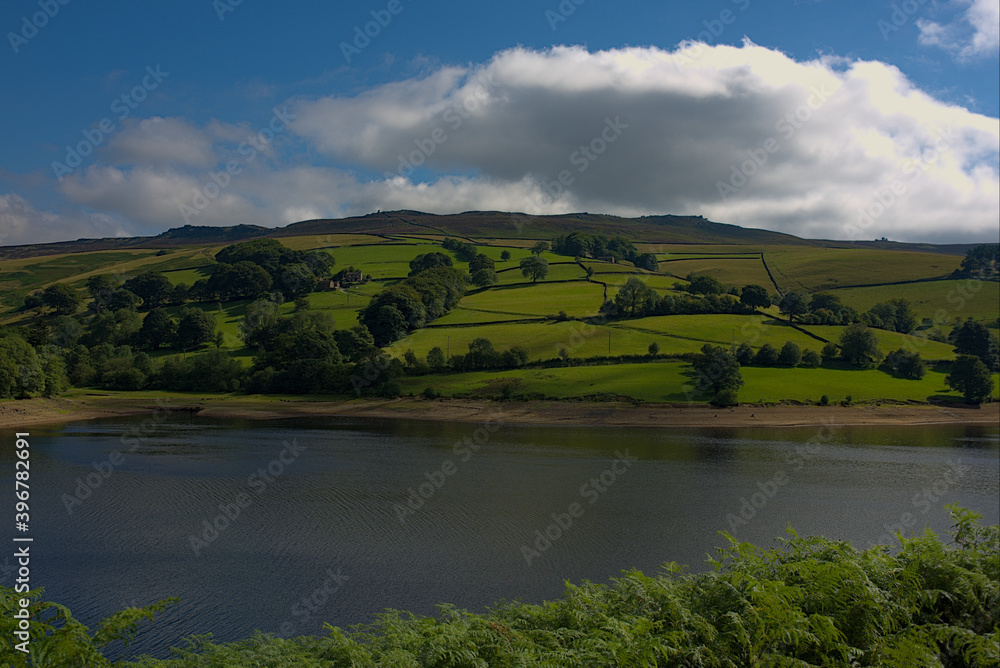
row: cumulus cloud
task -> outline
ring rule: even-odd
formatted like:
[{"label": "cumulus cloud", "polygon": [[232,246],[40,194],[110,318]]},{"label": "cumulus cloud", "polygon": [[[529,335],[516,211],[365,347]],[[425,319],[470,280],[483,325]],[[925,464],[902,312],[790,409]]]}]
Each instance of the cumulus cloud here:
[{"label": "cumulus cloud", "polygon": [[39,211],[24,198],[16,193],[0,194],[0,245],[17,245],[78,238],[95,238],[131,236],[126,226],[105,214],[59,214],[47,211]]},{"label": "cumulus cloud", "polygon": [[390,200],[409,187],[411,197],[441,195],[433,211],[452,210],[473,193],[485,202],[506,201],[504,208],[535,213],[587,210],[624,214],[701,213],[720,221],[814,236],[844,238],[881,189],[900,181],[907,191],[863,228],[863,238],[874,235],[918,240],[960,233],[982,236],[995,229],[998,214],[997,161],[1000,139],[997,121],[939,101],[914,87],[898,69],[884,63],[825,58],[803,62],[747,41],[741,48],[688,43],[671,52],[653,48],[629,48],[593,53],[579,47],[557,47],[543,52],[520,48],[504,51],[479,68],[445,68],[424,78],[388,84],[357,96],[301,101],[293,128],[334,159],[385,172]]},{"label": "cumulus cloud", "polygon": [[[588,211],[623,215],[702,214],[716,221],[822,238],[887,237],[899,240],[978,240],[996,237],[1000,206],[1000,121],[940,101],[915,87],[897,68],[883,63],[823,57],[803,62],[747,41],[740,47],[685,43],[672,50],[633,47],[591,53],[583,47],[506,50],[479,66],[439,68],[426,75],[382,85],[352,96],[301,99],[290,105],[295,120],[252,154],[235,148],[253,133],[247,124],[216,121],[197,129],[178,119],[148,119],[120,135],[110,164],[98,164],[64,179],[60,192],[77,205],[159,230],[180,225],[284,224],[310,218],[335,217],[402,208],[448,213],[470,210],[503,210],[537,213]],[[220,170],[231,160],[239,162],[240,172],[227,179]]]},{"label": "cumulus cloud", "polygon": [[107,150],[109,159],[117,164],[136,164],[156,166],[172,164],[206,168],[216,163],[211,139],[208,134],[190,125],[182,119],[174,118],[151,117],[138,121],[126,121],[126,126],[110,140]]},{"label": "cumulus cloud", "polygon": [[960,60],[967,60],[994,55],[1000,48],[1000,4],[995,0],[952,0],[948,7],[959,11],[958,15],[949,23],[942,23],[921,19],[917,23],[919,30],[919,41],[922,45],[939,47],[949,52]]}]

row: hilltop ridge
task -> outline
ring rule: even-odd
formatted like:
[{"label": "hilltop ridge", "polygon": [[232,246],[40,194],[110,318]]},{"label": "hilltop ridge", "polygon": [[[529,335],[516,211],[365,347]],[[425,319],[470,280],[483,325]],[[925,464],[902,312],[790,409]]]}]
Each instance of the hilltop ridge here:
[{"label": "hilltop ridge", "polygon": [[454,214],[435,214],[411,210],[383,211],[337,219],[311,219],[273,228],[246,224],[220,227],[184,225],[153,236],[88,239],[16,246],[0,246],[0,260],[57,254],[141,248],[166,248],[198,244],[228,243],[255,238],[276,238],[312,235],[354,233],[393,235],[426,234],[485,239],[530,239],[549,238],[574,231],[610,235],[620,235],[635,241],[669,244],[713,244],[818,247],[875,247],[883,249],[932,252],[960,255],[976,244],[939,245],[922,243],[915,244],[889,241],[849,241],[804,239],[790,234],[711,221],[699,215],[654,215],[631,218],[585,212],[550,215],[534,215],[514,212],[472,211]]}]

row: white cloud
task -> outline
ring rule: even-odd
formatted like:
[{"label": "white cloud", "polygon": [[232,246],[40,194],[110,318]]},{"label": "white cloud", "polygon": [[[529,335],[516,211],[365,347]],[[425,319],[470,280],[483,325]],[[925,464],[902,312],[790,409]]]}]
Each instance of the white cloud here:
[{"label": "white cloud", "polygon": [[0,245],[9,246],[79,238],[94,238],[131,236],[126,226],[106,215],[100,214],[58,214],[46,211],[39,211],[21,196],[15,193],[0,194]]},{"label": "white cloud", "polygon": [[[742,48],[688,43],[671,52],[650,48],[630,48],[594,53],[578,47],[558,47],[542,52],[519,48],[500,53],[480,68],[444,69],[425,78],[389,84],[351,98],[333,97],[299,103],[293,129],[336,160],[399,176],[384,195],[394,202],[401,192],[416,200],[431,200],[435,212],[460,210],[458,203],[478,199],[480,209],[507,209],[538,213],[587,210],[625,214],[660,213],[701,213],[719,221],[809,235],[843,238],[879,188],[920,177],[864,234],[914,240],[948,235],[982,236],[994,232],[998,216],[997,175],[1000,128],[995,120],[941,102],[915,88],[898,69],[884,63],[825,58],[803,63],[747,41]],[[767,143],[775,149],[735,192],[721,195],[719,183],[741,182],[733,173]],[[941,130],[950,133],[946,150],[924,170],[907,161],[926,162]]]},{"label": "white cloud", "polygon": [[169,165],[182,165],[206,168],[214,165],[216,161],[210,136],[179,118],[152,117],[138,121],[126,121],[125,127],[110,140],[107,151],[110,161],[119,164],[134,164],[154,166]]},{"label": "white cloud", "polygon": [[994,55],[1000,48],[1000,4],[995,0],[952,0],[948,7],[961,11],[950,23],[942,23],[921,19],[917,23],[920,32],[918,40],[922,45],[939,47],[949,52],[960,60],[967,60]]},{"label": "white cloud", "polygon": [[[141,122],[116,148],[133,159],[95,165],[65,179],[59,190],[76,205],[150,228],[247,223],[276,226],[303,219],[363,214],[379,209],[417,209],[439,213],[482,210],[546,213],[586,211],[620,214],[702,214],[716,221],[822,238],[887,237],[903,241],[995,239],[1000,212],[1000,121],[942,102],[917,89],[895,66],[829,57],[803,62],[747,41],[740,47],[687,43],[674,50],[628,48],[592,53],[581,47],[556,47],[545,51],[513,48],[476,67],[442,67],[428,75],[378,86],[354,96],[298,100],[291,129],[250,159],[233,148],[251,133],[248,124],[214,121],[199,130],[177,119],[154,119],[143,133]],[[235,158],[242,170],[216,191],[210,175]],[[896,188],[891,205],[860,227],[858,223]],[[165,145],[165,136],[177,138],[175,151]],[[198,208],[196,192],[209,195]]]}]

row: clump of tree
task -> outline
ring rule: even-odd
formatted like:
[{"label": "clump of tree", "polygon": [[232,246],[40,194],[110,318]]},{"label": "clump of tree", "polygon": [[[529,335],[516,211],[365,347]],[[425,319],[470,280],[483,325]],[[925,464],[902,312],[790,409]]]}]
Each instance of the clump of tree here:
[{"label": "clump of tree", "polygon": [[893,372],[905,378],[920,380],[926,373],[926,367],[918,352],[901,348],[891,352],[887,355],[882,363],[883,368]]},{"label": "clump of tree", "polygon": [[743,303],[736,296],[729,294],[707,294],[703,295],[687,294],[676,295],[668,293],[661,296],[636,276],[629,278],[612,299],[602,305],[600,310],[603,315],[613,318],[635,318],[662,315],[701,314],[745,314],[753,312],[753,308]]},{"label": "clump of tree", "polygon": [[453,264],[451,257],[443,253],[437,252],[432,252],[417,255],[409,264],[410,271],[408,275],[413,276],[423,271],[439,267],[451,267]]},{"label": "clump of tree", "polygon": [[880,302],[863,314],[862,319],[867,326],[903,333],[908,333],[914,330],[917,324],[917,318],[909,302],[904,299],[892,299],[886,302]]},{"label": "clump of tree", "polygon": [[[232,264],[220,263],[215,264],[200,296],[204,300],[213,298],[223,302],[256,298],[269,292],[274,284],[273,276],[262,267],[249,260],[242,260]],[[316,279],[310,274],[307,283],[303,273],[301,285],[308,285],[309,289],[300,288],[286,290],[290,294],[300,294],[312,291]],[[289,271],[299,272],[298,265],[291,265]]]},{"label": "clump of tree", "polygon": [[174,287],[170,280],[160,272],[150,270],[144,272],[125,281],[120,290],[112,292],[112,303],[107,306],[111,310],[118,310],[131,307],[129,295],[133,295],[139,299],[138,308],[150,309],[171,304],[174,296]]},{"label": "clump of tree", "polygon": [[638,278],[630,277],[614,297],[614,303],[617,308],[617,313],[624,317],[640,317],[652,314],[657,311],[660,303],[660,297],[655,291]]},{"label": "clump of tree", "polygon": [[44,289],[41,295],[41,301],[43,305],[51,308],[54,313],[60,315],[72,315],[82,306],[83,300],[78,291],[68,285],[61,283],[57,283],[48,286]]},{"label": "clump of tree", "polygon": [[1000,244],[982,244],[967,251],[958,270],[952,273],[952,278],[963,278],[996,279],[1000,270]]},{"label": "clump of tree", "polygon": [[721,347],[705,344],[701,350],[701,354],[696,356],[692,364],[696,375],[695,388],[700,392],[712,395],[712,404],[722,406],[729,406],[738,404],[738,390],[744,383],[740,369],[740,365],[735,356]]},{"label": "clump of tree", "polygon": [[726,286],[713,276],[702,274],[697,274],[693,272],[686,277],[688,283],[684,289],[691,294],[706,295],[721,295],[727,292]]},{"label": "clump of tree", "polygon": [[792,341],[786,341],[780,349],[769,343],[763,344],[755,353],[747,343],[742,343],[737,347],[735,354],[737,361],[742,365],[766,366],[770,367],[777,366],[791,367],[802,366],[813,368],[820,366],[823,358],[817,352],[810,350],[803,351],[799,345]]},{"label": "clump of tree", "polygon": [[176,347],[186,351],[196,349],[216,339],[216,320],[211,314],[201,309],[188,307],[181,310],[180,319],[177,325],[175,337]]},{"label": "clump of tree", "polygon": [[523,277],[531,279],[533,283],[540,279],[544,279],[548,275],[549,265],[546,259],[536,255],[532,255],[524,258],[520,261],[520,267]]},{"label": "clump of tree", "polygon": [[157,350],[163,346],[172,344],[176,340],[177,334],[177,323],[170,317],[164,308],[155,308],[145,315],[141,326],[135,336],[136,343],[142,348],[149,350]]},{"label": "clump of tree", "polygon": [[247,378],[247,371],[240,362],[222,350],[212,350],[185,358],[177,357],[166,358],[154,381],[157,387],[174,391],[217,392],[236,392],[241,389]]},{"label": "clump of tree", "polygon": [[991,372],[1000,371],[1000,357],[998,357],[998,339],[984,324],[975,321],[970,317],[963,323],[952,330],[949,339],[955,347],[955,352],[960,355],[969,355],[977,357]]},{"label": "clump of tree", "polygon": [[449,361],[451,368],[456,371],[474,371],[496,369],[514,369],[523,366],[528,360],[528,350],[522,346],[514,346],[504,351],[497,351],[491,341],[484,337],[479,337],[469,343],[467,353],[463,355],[453,355]]},{"label": "clump of tree", "polygon": [[379,347],[385,346],[447,313],[455,306],[464,294],[468,283],[468,275],[454,267],[438,267],[420,272],[378,293],[359,314],[359,322],[368,329]]},{"label": "clump of tree", "polygon": [[3,327],[0,331],[0,398],[11,398],[22,399],[37,396],[53,396],[64,390],[68,384],[64,365],[59,349],[50,344],[41,345],[37,349],[25,340],[19,333]]},{"label": "clump of tree", "polygon": [[641,253],[632,260],[634,265],[638,268],[644,269],[651,272],[655,272],[659,271],[659,264],[655,255],[651,253]]},{"label": "clump of tree", "polygon": [[74,386],[83,387],[97,387],[102,389],[126,391],[137,391],[147,387],[154,373],[152,361],[145,352],[137,351],[129,345],[115,345],[105,342],[89,348],[79,345],[67,352],[66,357],[69,378]]},{"label": "clump of tree", "polygon": [[453,252],[458,259],[465,262],[470,262],[478,255],[478,250],[475,245],[452,238],[445,238],[442,242],[442,247]]},{"label": "clump of tree", "polygon": [[963,397],[967,403],[980,404],[990,397],[994,389],[994,382],[990,370],[979,358],[972,355],[960,355],[952,364],[950,373],[946,377],[946,384],[951,388],[962,393]]},{"label": "clump of tree", "polygon": [[819,292],[805,298],[806,312],[799,311],[799,322],[803,324],[826,325],[845,325],[859,321],[860,317],[857,311],[852,307],[842,304],[838,296],[831,293]]},{"label": "clump of tree", "polygon": [[488,256],[484,254],[477,254],[469,264],[469,272],[471,276],[471,283],[479,287],[486,287],[499,283],[499,278],[495,269],[495,262]]},{"label": "clump of tree", "polygon": [[762,286],[754,284],[748,284],[743,287],[740,292],[740,303],[750,309],[766,308],[772,305],[772,300],[767,290]]},{"label": "clump of tree", "polygon": [[862,368],[869,368],[875,366],[882,358],[882,354],[878,347],[878,340],[875,334],[865,325],[857,323],[846,326],[841,335],[838,346],[840,358],[851,365]]},{"label": "clump of tree", "polygon": [[[222,299],[233,290],[237,276],[246,276],[251,282],[238,298],[250,298],[258,296],[271,289],[281,292],[286,299],[292,299],[315,291],[318,279],[331,277],[335,261],[331,255],[323,251],[298,251],[290,249],[273,239],[255,239],[226,246],[216,254],[215,261],[221,265],[231,265],[228,269],[217,265],[213,268],[212,277],[205,282],[198,290],[202,298]],[[270,276],[270,284],[264,287],[265,280],[261,274],[243,263],[254,265]]]},{"label": "clump of tree", "polygon": [[796,318],[801,318],[809,312],[810,297],[806,294],[793,292],[789,292],[784,294],[778,304],[780,314],[788,316],[790,322],[795,322]]},{"label": "clump of tree", "polygon": [[248,346],[255,350],[254,362],[241,389],[249,393],[336,394],[348,393],[358,389],[359,394],[380,394],[404,372],[399,360],[390,359],[376,347],[376,341],[364,324],[345,330],[336,330],[333,317],[325,311],[298,310],[287,316],[281,316],[277,303],[269,299],[260,299],[248,305],[245,318],[239,325],[240,336]]},{"label": "clump of tree", "polygon": [[557,254],[573,257],[585,257],[596,258],[608,256],[614,257],[617,262],[626,261],[635,263],[641,255],[632,242],[621,236],[610,238],[606,235],[577,232],[573,232],[568,235],[557,236],[552,242],[552,251]]}]

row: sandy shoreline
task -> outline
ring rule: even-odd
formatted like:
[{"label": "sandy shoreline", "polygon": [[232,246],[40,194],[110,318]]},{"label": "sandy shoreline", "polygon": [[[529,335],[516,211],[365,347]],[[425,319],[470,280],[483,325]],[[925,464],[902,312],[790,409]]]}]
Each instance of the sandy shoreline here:
[{"label": "sandy shoreline", "polygon": [[744,405],[729,409],[702,405],[634,404],[619,402],[502,402],[445,399],[430,401],[418,399],[319,401],[292,399],[251,399],[192,396],[188,397],[138,398],[115,396],[81,396],[65,398],[0,402],[0,427],[14,429],[30,425],[149,414],[166,410],[213,418],[267,419],[332,416],[477,422],[500,419],[507,423],[582,426],[651,426],[708,427],[956,424],[1000,424],[1000,402],[976,407],[957,405],[895,404],[842,406]]}]

